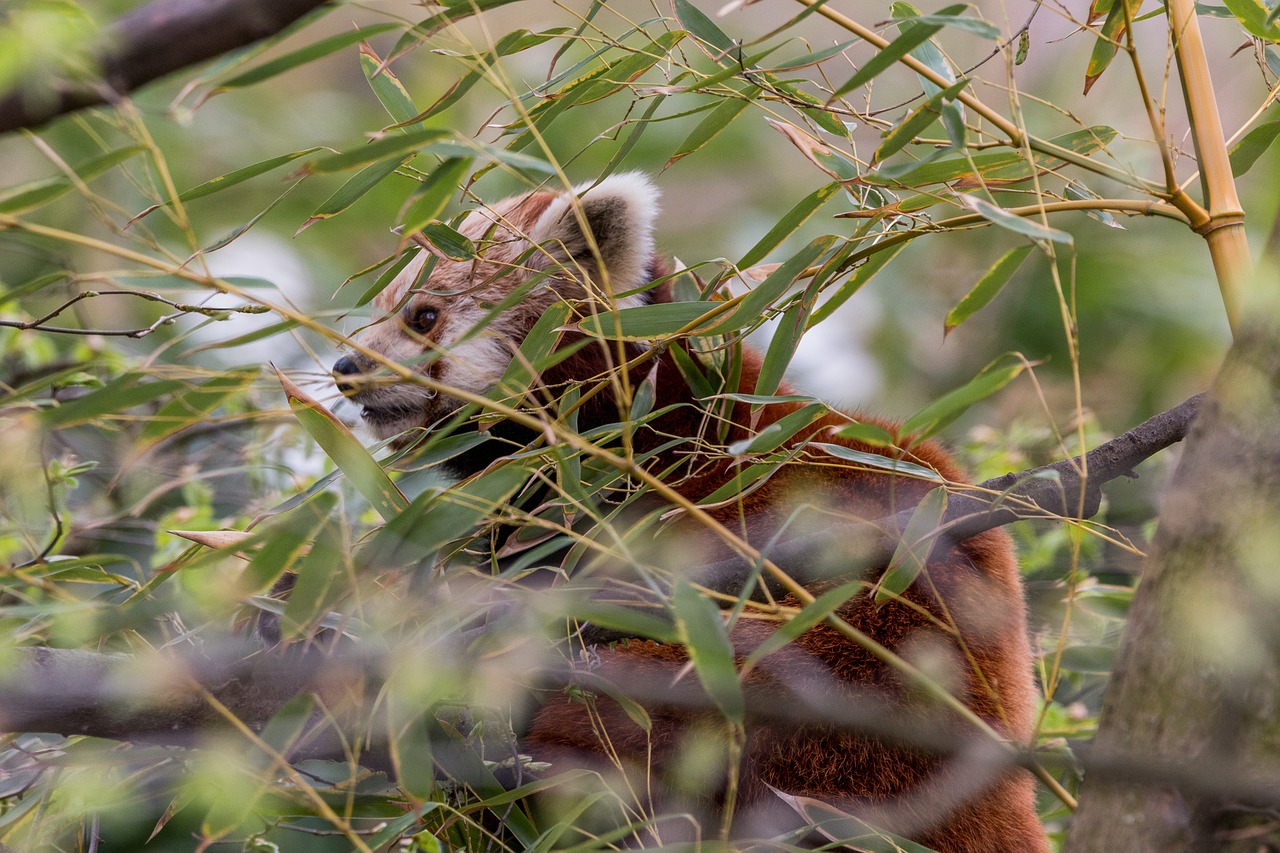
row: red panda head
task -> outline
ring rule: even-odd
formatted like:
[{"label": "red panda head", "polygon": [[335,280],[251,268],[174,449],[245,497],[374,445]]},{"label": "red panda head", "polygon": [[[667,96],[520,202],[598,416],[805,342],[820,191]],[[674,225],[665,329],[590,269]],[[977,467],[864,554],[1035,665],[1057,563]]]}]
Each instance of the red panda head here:
[{"label": "red panda head", "polygon": [[[565,194],[545,190],[511,198],[473,211],[457,229],[478,247],[474,259],[452,260],[419,237],[417,255],[373,302],[386,316],[357,336],[357,344],[386,360],[413,367],[440,385],[482,395],[499,381],[531,326],[554,302],[594,300],[608,310],[646,303],[650,296],[641,289],[649,283],[658,193],[646,175],[626,172]],[[365,352],[355,351],[335,363],[334,374],[341,392],[362,408],[362,417],[380,440],[412,428],[429,426],[462,405],[448,393],[409,382],[398,382]],[[493,309],[541,274],[541,278],[514,304],[494,316]],[[429,258],[435,258],[431,271],[422,277]]]}]

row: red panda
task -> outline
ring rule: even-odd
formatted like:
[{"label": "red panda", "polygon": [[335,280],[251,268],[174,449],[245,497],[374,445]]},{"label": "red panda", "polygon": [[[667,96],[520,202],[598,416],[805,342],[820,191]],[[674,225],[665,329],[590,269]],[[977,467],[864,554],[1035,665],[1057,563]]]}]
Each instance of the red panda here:
[{"label": "red panda", "polygon": [[[565,691],[549,696],[533,718],[525,746],[535,759],[560,767],[623,765],[641,779],[649,767],[674,790],[667,802],[730,818],[733,837],[774,835],[800,823],[794,809],[815,800],[944,853],[1048,850],[1035,810],[1031,774],[991,759],[990,744],[865,646],[823,622],[759,661],[741,679],[747,706],[738,767],[681,802],[677,775],[696,731],[709,731],[722,719],[704,703],[691,709],[673,697],[695,681],[685,647],[643,640],[593,648],[592,679],[657,687],[638,699],[652,720],[647,732],[614,699]],[[658,193],[646,176],[624,173],[572,194],[541,190],[473,211],[458,229],[480,247],[474,259],[454,260],[427,244],[375,301],[388,318],[361,332],[356,349],[334,365],[335,380],[379,439],[434,425],[463,405],[447,388],[481,395],[494,387],[537,318],[562,299],[605,312],[672,299],[653,248]],[[1020,577],[1008,536],[993,529],[935,555],[900,599],[877,603],[869,592],[885,567],[849,568],[854,576],[815,582],[814,593],[861,576],[865,586],[835,611],[846,624],[927,672],[1004,738],[1021,745],[1031,739],[1035,696]],[[815,439],[866,453],[905,458],[952,483],[965,483],[960,467],[933,441],[882,446],[831,435],[850,419],[832,410],[786,439],[796,458],[750,490],[707,506],[709,515],[760,549],[780,533],[819,529],[834,517],[877,520],[917,504],[936,483],[846,461],[808,443]],[[640,361],[628,383],[652,382],[655,416],[631,435],[634,453],[689,501],[703,501],[733,479],[740,461],[725,450],[802,408],[802,402],[699,401],[673,351],[679,342]],[[576,412],[579,433],[619,421],[618,364],[647,354],[645,344],[590,341],[568,329],[559,346],[580,345],[537,379],[543,389],[605,382]],[[719,560],[733,553],[689,518],[678,518],[662,530],[696,546],[685,552],[691,565]],[[728,634],[738,665],[775,632],[776,621],[734,618]],[[762,368],[762,357],[745,345],[726,392],[752,393]],[[460,476],[476,473],[504,453],[502,442],[491,441],[451,461]],[[417,368],[431,383],[387,382],[372,354]],[[851,709],[889,724],[904,739],[840,714]],[[522,298],[494,316],[493,307],[541,276]],[[535,438],[507,425],[507,451]],[[893,422],[859,417],[896,435]]]}]

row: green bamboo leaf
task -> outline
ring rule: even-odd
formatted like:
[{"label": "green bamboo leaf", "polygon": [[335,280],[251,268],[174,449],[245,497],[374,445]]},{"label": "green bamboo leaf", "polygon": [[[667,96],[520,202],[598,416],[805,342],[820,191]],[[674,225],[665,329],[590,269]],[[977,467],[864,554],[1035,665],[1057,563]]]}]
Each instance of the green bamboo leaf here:
[{"label": "green bamboo leaf", "polygon": [[882,269],[905,247],[906,243],[900,243],[874,254],[861,265],[850,278],[844,283],[820,306],[813,312],[807,328],[813,327],[828,317],[874,277]]},{"label": "green bamboo leaf", "polygon": [[777,449],[814,422],[827,414],[829,410],[824,404],[811,404],[784,416],[755,435],[729,445],[725,450],[729,455],[736,456],[766,453]]},{"label": "green bamboo leaf", "polygon": [[1030,218],[1019,216],[974,195],[961,195],[958,199],[962,204],[996,225],[1035,240],[1044,240],[1071,245],[1074,238],[1068,233],[1042,224]]},{"label": "green bamboo leaf", "polygon": [[444,256],[454,260],[468,260],[475,257],[477,250],[475,244],[468,238],[444,223],[437,221],[426,224],[421,230],[422,237]]},{"label": "green bamboo leaf", "polygon": [[862,466],[890,471],[899,475],[937,482],[941,482],[942,478],[936,471],[917,464],[879,454],[862,451],[836,444],[817,442],[811,442],[806,446],[811,450],[819,450],[830,455]]},{"label": "green bamboo leaf", "polygon": [[383,519],[389,521],[397,517],[409,506],[409,502],[382,468],[345,425],[281,373],[277,370],[277,376],[283,387],[290,407],[304,428]]},{"label": "green bamboo leaf", "polygon": [[907,419],[900,430],[905,434],[911,434],[916,442],[933,434],[960,415],[972,405],[994,394],[1026,370],[1026,363],[1020,359],[1014,359],[1012,363],[1007,363],[1004,357],[991,363],[975,378],[963,386],[948,393]]},{"label": "green bamboo leaf", "polygon": [[947,490],[939,486],[927,493],[916,508],[901,537],[888,566],[875,586],[874,600],[878,603],[901,596],[923,570],[938,533],[947,505]]},{"label": "green bamboo leaf", "polygon": [[[648,638],[667,643],[679,642],[679,638],[671,621],[666,616],[617,604],[612,604],[598,597],[576,595],[570,598],[545,600],[539,595],[539,604],[545,604],[554,613],[568,615],[581,622],[588,623],[633,637]],[[548,596],[553,594],[549,589]]]},{"label": "green bamboo leaf", "polygon": [[23,298],[39,291],[51,285],[67,279],[68,274],[65,269],[36,276],[18,285],[12,287],[0,279],[0,305]]},{"label": "green bamboo leaf", "polygon": [[[356,306],[362,306],[368,304],[392,282],[408,264],[418,257],[419,251],[406,251],[386,270],[377,279],[356,301]],[[417,281],[422,281],[428,278],[437,260],[434,255],[430,255],[426,260],[418,276]]]},{"label": "green bamboo leaf", "polygon": [[727,52],[735,48],[735,42],[702,12],[687,0],[673,0],[673,9],[682,27],[696,38],[718,51]]},{"label": "green bamboo leaf", "polygon": [[416,233],[429,221],[439,218],[473,165],[474,159],[470,157],[449,157],[431,171],[426,181],[410,196],[402,222],[404,235]]},{"label": "green bamboo leaf", "polygon": [[1233,176],[1239,177],[1246,173],[1271,146],[1280,135],[1280,120],[1274,120],[1263,123],[1249,131],[1230,151],[1230,159]]},{"label": "green bamboo leaf", "polygon": [[[59,175],[3,189],[0,193],[0,213],[13,213],[38,207],[66,194],[76,187],[76,183],[68,175]],[[124,146],[74,165],[71,170],[81,182],[86,182],[146,150],[143,145]]]},{"label": "green bamboo leaf", "polygon": [[408,159],[401,156],[393,156],[387,160],[369,165],[349,179],[317,208],[298,230],[298,234],[315,223],[335,216],[347,209],[400,167]]},{"label": "green bamboo leaf", "polygon": [[513,493],[527,482],[533,473],[531,468],[515,464],[506,464],[489,470],[464,484],[446,489],[430,489],[419,495],[407,508],[374,534],[360,552],[356,562],[373,570],[417,562],[429,557],[445,543],[465,536],[487,517],[495,513]]},{"label": "green bamboo leaf", "polygon": [[[1127,28],[1126,13],[1126,3],[1131,0],[1114,0],[1111,5],[1094,45],[1087,68],[1083,92],[1086,96],[1096,81],[1112,62]],[[1130,3],[1130,14],[1136,13],[1139,3]]]},{"label": "green bamboo leaf", "polygon": [[[861,39],[852,39],[828,48],[802,55],[777,66],[771,66],[770,70],[774,72],[792,71],[814,65],[834,56],[841,54],[853,45],[861,43]],[[753,65],[760,60],[753,57]]]},{"label": "green bamboo leaf", "polygon": [[365,27],[330,37],[262,64],[222,82],[211,93],[216,94],[255,84],[382,33],[398,29],[400,24],[389,23]]},{"label": "green bamboo leaf", "polygon": [[[905,23],[937,25],[967,32],[987,40],[997,40],[1002,32],[997,26],[979,18],[971,18],[956,14],[949,14],[945,9],[936,14],[920,14],[912,9],[911,14],[893,18],[893,22],[901,25]],[[892,6],[895,16],[899,15],[896,8],[909,5],[895,2]]]},{"label": "green bamboo leaf", "polygon": [[239,581],[240,593],[245,596],[266,591],[285,572],[290,570],[314,539],[316,530],[332,515],[336,505],[336,494],[323,491],[294,511],[276,517],[266,529],[256,532],[242,547],[260,541],[260,546],[253,554]]},{"label": "green bamboo leaf", "polygon": [[761,91],[759,87],[749,86],[737,95],[728,97],[709,112],[681,143],[663,167],[664,171],[683,158],[699,150],[718,135],[751,104]]},{"label": "green bamboo leaf", "polygon": [[[1064,196],[1070,200],[1101,200],[1100,196],[1092,191],[1080,179],[1073,179],[1065,188]],[[1099,209],[1085,211],[1086,216],[1109,227],[1124,230],[1124,227],[1112,213]]]},{"label": "green bamboo leaf", "polygon": [[916,136],[940,117],[941,106],[944,101],[952,99],[970,82],[969,78],[964,78],[943,90],[939,90],[909,114],[902,122],[887,133],[874,156],[874,161],[883,161],[912,141]]},{"label": "green bamboo leaf", "polygon": [[546,368],[560,339],[559,331],[567,322],[572,308],[567,302],[558,301],[545,310],[527,334],[519,349],[520,357],[514,358],[496,387],[499,398],[514,398],[524,395],[538,372]]},{"label": "green bamboo leaf", "polygon": [[820,282],[814,279],[784,312],[767,349],[754,389],[754,394],[763,396],[772,395],[778,388],[807,328],[809,318],[820,292]]},{"label": "green bamboo leaf", "polygon": [[41,414],[41,418],[47,428],[64,428],[122,413],[130,408],[148,403],[184,388],[186,384],[179,380],[146,381],[151,377],[144,373],[128,373],[117,378],[97,389],[75,399],[45,410]]},{"label": "green bamboo leaf", "polygon": [[[318,146],[267,159],[217,177],[189,189],[179,194],[178,199],[183,203],[210,195],[265,173],[300,158],[324,149]],[[169,206],[172,202],[166,201],[160,204],[153,205],[134,217],[135,221],[162,207]]]},{"label": "green bamboo leaf", "polygon": [[671,335],[705,317],[712,312],[724,308],[720,303],[702,302],[674,302],[648,305],[620,309],[616,312],[604,312],[585,318],[577,324],[580,331],[590,336],[626,340],[652,340]]},{"label": "green bamboo leaf", "polygon": [[991,302],[1009,280],[1034,247],[1026,246],[1011,250],[1000,258],[979,280],[946,316],[944,327],[944,337],[952,330]]},{"label": "green bamboo leaf", "polygon": [[822,621],[855,596],[864,591],[867,585],[865,581],[859,580],[840,585],[825,592],[807,605],[769,636],[752,651],[744,661],[743,672],[748,671],[763,658],[779,650]]},{"label": "green bamboo leaf", "polygon": [[308,164],[306,169],[315,173],[330,173],[389,159],[402,158],[425,147],[430,143],[453,137],[452,131],[435,128],[419,128],[402,133],[390,133],[374,141],[350,150],[318,159]]},{"label": "green bamboo leaf", "polygon": [[304,637],[311,625],[327,611],[330,600],[330,591],[335,581],[348,576],[343,557],[345,550],[341,524],[335,519],[329,516],[312,537],[310,550],[297,561],[296,576],[280,621],[281,637],[286,640]]},{"label": "green bamboo leaf", "polygon": [[[952,157],[927,163],[903,174],[895,174],[891,179],[875,173],[865,175],[867,183],[916,187],[934,183],[950,183],[963,188],[985,185],[1010,185],[1029,179],[1034,174],[1056,169],[1064,165],[1063,161],[1046,154],[1035,153],[1029,158],[1021,152],[997,152],[963,157]],[[1050,140],[1053,144],[1079,154],[1089,154],[1101,149],[1115,137],[1117,132],[1111,127],[1096,126],[1056,137]]]},{"label": "green bamboo leaf", "polygon": [[[833,97],[838,97],[864,85],[896,63],[904,56],[923,43],[943,28],[944,24],[936,23],[914,23],[909,27],[904,27],[902,34],[874,56],[852,77],[834,92]],[[944,20],[961,14],[968,6],[963,3],[945,7],[932,17],[936,20]]]},{"label": "green bamboo leaf", "polygon": [[894,443],[894,437],[886,428],[870,423],[853,422],[834,430],[834,436],[874,446],[891,447]]},{"label": "green bamboo leaf", "polygon": [[677,583],[672,595],[672,603],[678,635],[687,649],[696,674],[713,702],[730,721],[741,725],[745,717],[745,701],[734,663],[733,652],[720,610],[714,603],[700,594],[685,580]]},{"label": "green bamboo leaf", "polygon": [[1225,5],[1249,34],[1257,38],[1271,42],[1280,42],[1280,27],[1275,24],[1276,11],[1272,9],[1262,0],[1222,0]]},{"label": "green bamboo leaf", "polygon": [[147,447],[176,432],[204,419],[224,401],[249,386],[260,372],[257,366],[230,371],[220,376],[213,377],[178,395],[148,419],[139,437],[139,446]]},{"label": "green bamboo leaf", "polygon": [[780,245],[815,214],[824,204],[840,191],[842,185],[838,182],[833,182],[824,185],[799,201],[738,262],[738,268],[744,270],[756,265]]},{"label": "green bamboo leaf", "polygon": [[826,235],[815,239],[784,262],[762,282],[753,289],[723,316],[714,321],[708,328],[701,330],[700,334],[724,334],[742,329],[758,321],[778,298],[782,296],[807,269],[830,250],[841,239],[832,235]]},{"label": "green bamboo leaf", "polygon": [[361,41],[359,49],[359,60],[365,77],[376,97],[393,120],[399,124],[409,124],[420,114],[404,86],[367,42]]}]

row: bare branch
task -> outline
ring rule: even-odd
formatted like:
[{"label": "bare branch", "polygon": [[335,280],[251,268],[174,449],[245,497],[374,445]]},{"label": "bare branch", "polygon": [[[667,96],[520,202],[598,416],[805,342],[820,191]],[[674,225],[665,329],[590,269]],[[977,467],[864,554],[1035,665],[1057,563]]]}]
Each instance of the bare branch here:
[{"label": "bare branch", "polygon": [[52,98],[41,100],[17,90],[0,99],[0,133],[39,126],[61,115],[108,101],[173,72],[223,54],[275,34],[309,12],[325,4],[327,0],[155,0],[122,16],[105,31],[100,58],[103,82],[97,87],[64,85]]},{"label": "bare branch", "polygon": [[[1086,453],[1084,459],[1070,459],[984,481],[971,492],[951,494],[933,549],[941,551],[981,532],[1027,518],[1091,518],[1099,508],[1102,484],[1122,476],[1134,476],[1133,468],[1156,453],[1182,440],[1205,395],[1199,394]],[[909,507],[896,515],[866,524],[834,525],[821,532],[785,540],[763,550],[761,554],[789,571],[802,583],[816,579],[805,572],[829,573],[822,557],[838,545],[844,564],[836,569],[844,571],[855,561],[867,566],[889,561],[915,509]],[[737,557],[702,566],[695,574],[701,583],[719,591],[737,593],[744,580],[744,560]],[[850,544],[857,544],[857,555],[851,554]],[[982,493],[997,495],[994,499],[983,498]]]}]

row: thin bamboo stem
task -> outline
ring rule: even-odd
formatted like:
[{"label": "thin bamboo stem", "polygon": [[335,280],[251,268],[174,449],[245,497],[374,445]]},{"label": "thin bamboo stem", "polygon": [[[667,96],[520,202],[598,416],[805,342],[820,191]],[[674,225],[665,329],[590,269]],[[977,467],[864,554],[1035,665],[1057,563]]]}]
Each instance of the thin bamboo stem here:
[{"label": "thin bamboo stem", "polygon": [[1193,0],[1168,0],[1167,10],[1176,59],[1197,155],[1201,168],[1201,184],[1208,215],[1203,223],[1192,222],[1193,227],[1208,243],[1229,324],[1234,332],[1238,329],[1244,287],[1252,271],[1252,261],[1244,228],[1244,212],[1238,197],[1229,159],[1227,146]]}]

